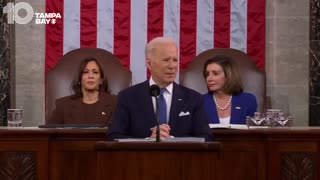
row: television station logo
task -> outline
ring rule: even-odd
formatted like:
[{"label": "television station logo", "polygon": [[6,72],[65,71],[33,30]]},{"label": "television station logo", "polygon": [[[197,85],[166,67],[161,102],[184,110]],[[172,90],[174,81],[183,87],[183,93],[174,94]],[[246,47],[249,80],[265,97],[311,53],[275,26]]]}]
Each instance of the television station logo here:
[{"label": "television station logo", "polygon": [[[15,24],[13,23],[22,24],[26,24],[30,23],[34,18],[34,24],[56,24],[57,20],[57,19],[61,19],[61,14],[59,13],[44,13],[34,12],[33,7],[28,3],[24,2],[20,2],[15,4],[11,2],[10,2],[4,7],[3,8],[3,13],[8,15],[8,19],[7,23],[10,24]],[[26,16],[23,17],[19,15],[19,11],[20,11],[22,10],[26,11]]]}]

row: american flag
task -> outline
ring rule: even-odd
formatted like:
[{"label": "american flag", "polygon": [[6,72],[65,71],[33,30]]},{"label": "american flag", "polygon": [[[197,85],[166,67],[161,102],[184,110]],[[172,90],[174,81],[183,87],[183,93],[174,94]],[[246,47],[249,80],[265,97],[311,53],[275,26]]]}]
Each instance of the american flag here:
[{"label": "american flag", "polygon": [[56,24],[46,25],[46,61],[45,66],[47,72],[54,67],[59,59],[66,53],[74,49],[82,47],[95,47],[105,49],[111,52],[118,57],[123,65],[132,72],[132,83],[135,84],[143,81],[147,79],[147,69],[145,64],[144,49],[147,42],[155,37],[160,36],[171,37],[175,41],[179,48],[180,70],[184,70],[196,55],[208,49],[215,48],[235,48],[247,53],[255,62],[258,68],[264,70],[265,58],[265,0],[133,0],[46,0],[46,13],[60,13],[63,17],[57,20]]}]

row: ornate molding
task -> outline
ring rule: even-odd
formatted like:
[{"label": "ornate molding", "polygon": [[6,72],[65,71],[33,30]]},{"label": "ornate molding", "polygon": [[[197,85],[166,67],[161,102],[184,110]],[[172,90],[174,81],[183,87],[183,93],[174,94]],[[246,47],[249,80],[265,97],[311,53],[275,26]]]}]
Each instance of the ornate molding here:
[{"label": "ornate molding", "polygon": [[308,180],[312,180],[314,179],[315,165],[314,157],[315,157],[313,153],[293,152],[291,153],[282,153],[281,156],[280,175],[280,179],[285,180],[301,180],[299,179]]},{"label": "ornate molding", "polygon": [[3,180],[35,180],[36,178],[36,160],[35,153],[33,152],[4,152],[0,154],[1,159],[0,160],[0,179]]}]

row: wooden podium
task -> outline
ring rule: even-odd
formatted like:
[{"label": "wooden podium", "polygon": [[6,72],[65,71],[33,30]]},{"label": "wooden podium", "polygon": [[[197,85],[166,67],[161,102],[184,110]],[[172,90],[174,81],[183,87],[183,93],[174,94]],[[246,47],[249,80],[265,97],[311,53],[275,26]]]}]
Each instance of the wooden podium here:
[{"label": "wooden podium", "polygon": [[99,180],[151,180],[171,180],[169,179],[178,180],[195,180],[193,179],[210,180],[215,179],[215,171],[219,154],[222,149],[222,145],[218,142],[202,143],[170,142],[105,142],[101,141],[96,143],[95,148],[97,152],[97,175]]},{"label": "wooden podium", "polygon": [[178,177],[177,179],[201,179],[206,176],[212,176],[216,179],[231,180],[263,180],[286,179],[311,179],[316,180],[320,179],[320,127],[296,127],[288,129],[254,129],[244,130],[214,129],[213,133],[216,141],[221,142],[224,149],[220,151],[221,145],[213,143],[203,144],[181,144],[175,143],[171,144],[161,143],[157,144],[151,143],[144,144],[108,143],[102,142],[96,143],[105,139],[106,129],[50,129],[28,128],[11,128],[1,127],[0,132],[0,180],[15,179],[60,180],[93,180],[98,179],[97,168],[97,157],[99,153],[99,178],[106,176],[110,179],[134,179],[140,176],[144,179],[171,179]]}]

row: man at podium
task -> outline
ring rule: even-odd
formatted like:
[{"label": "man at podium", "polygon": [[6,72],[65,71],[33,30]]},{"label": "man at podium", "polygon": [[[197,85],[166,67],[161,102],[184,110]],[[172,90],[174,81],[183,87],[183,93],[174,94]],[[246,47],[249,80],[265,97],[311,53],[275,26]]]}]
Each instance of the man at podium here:
[{"label": "man at podium", "polygon": [[[205,113],[204,114],[202,96],[195,91],[174,83],[178,69],[178,51],[177,47],[172,39],[164,37],[157,37],[147,44],[145,53],[146,57],[146,64],[151,73],[150,79],[142,83],[133,86],[118,93],[118,103],[113,117],[112,122],[107,134],[107,140],[112,140],[126,138],[148,138],[146,137],[156,138],[156,126],[159,122],[160,138],[181,137],[203,137],[207,141],[212,140],[212,136]],[[150,86],[157,85],[160,89],[157,102],[154,97],[150,96]],[[158,117],[156,114],[156,109],[158,109]]]}]

